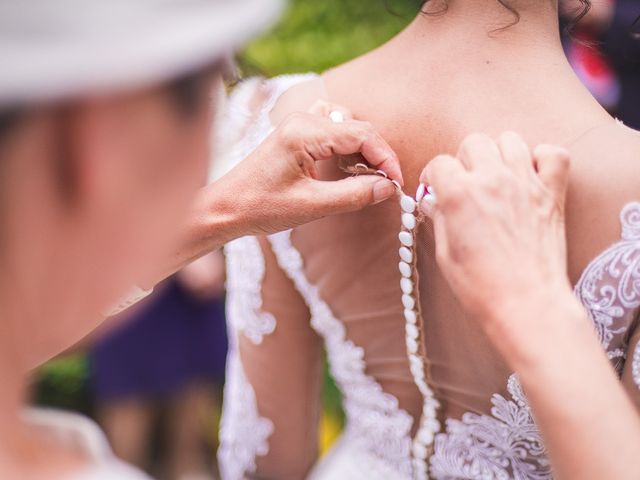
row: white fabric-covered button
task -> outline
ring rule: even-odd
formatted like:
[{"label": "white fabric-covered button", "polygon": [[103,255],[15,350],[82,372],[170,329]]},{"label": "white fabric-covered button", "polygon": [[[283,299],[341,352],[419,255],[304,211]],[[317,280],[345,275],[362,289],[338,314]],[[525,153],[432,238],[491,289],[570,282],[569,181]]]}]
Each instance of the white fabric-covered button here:
[{"label": "white fabric-covered button", "polygon": [[408,263],[412,263],[413,259],[413,255],[412,251],[408,248],[403,246],[399,250],[399,254],[401,259],[406,262]]},{"label": "white fabric-covered button", "polygon": [[426,422],[426,418],[431,418],[435,418],[436,414],[436,407],[430,402],[425,402],[424,406],[423,407],[423,415],[426,417],[425,420]]},{"label": "white fabric-covered button", "polygon": [[402,296],[402,302],[405,309],[412,310],[415,306],[415,300],[412,296],[404,294]]},{"label": "white fabric-covered button", "polygon": [[424,459],[416,459],[414,462],[414,467],[416,475],[417,480],[423,480],[427,479],[427,469],[426,464]]},{"label": "white fabric-covered button", "polygon": [[418,344],[416,340],[409,337],[406,338],[407,349],[411,354],[415,354],[417,352],[418,348]]},{"label": "white fabric-covered button", "polygon": [[407,247],[411,247],[414,243],[413,236],[410,232],[405,231],[401,231],[403,232],[400,232],[398,237],[400,241],[403,245]]},{"label": "white fabric-covered button", "polygon": [[411,266],[407,263],[403,261],[399,262],[399,270],[402,276],[405,277],[409,278],[411,277],[413,272]]},{"label": "white fabric-covered button", "polygon": [[416,226],[416,219],[414,215],[409,213],[404,213],[402,216],[402,222],[403,226],[409,230],[413,230]]},{"label": "white fabric-covered button", "polygon": [[409,357],[410,365],[417,364],[419,365],[422,364],[422,360],[419,357],[415,355],[410,355]]},{"label": "white fabric-covered button", "polygon": [[412,325],[415,325],[418,321],[418,317],[414,311],[412,310],[405,310],[404,313],[404,319]]},{"label": "white fabric-covered button", "polygon": [[419,433],[419,437],[420,442],[426,445],[430,445],[433,441],[434,439],[434,435],[433,431],[428,428],[422,428]]},{"label": "white fabric-covered button", "polygon": [[407,195],[403,195],[401,198],[401,207],[404,212],[412,214],[416,209],[416,203],[414,199]]},{"label": "white fabric-covered button", "polygon": [[414,364],[410,365],[410,370],[414,378],[414,380],[420,379],[424,379],[424,373],[423,366],[421,365]]},{"label": "white fabric-covered button", "polygon": [[422,443],[418,442],[415,442],[413,446],[413,453],[415,457],[423,460],[426,459],[427,455],[427,449]]},{"label": "white fabric-covered button", "polygon": [[405,309],[404,311],[404,315],[405,319],[409,324],[416,325],[417,323],[417,315],[415,311],[411,309]]},{"label": "white fabric-covered button", "polygon": [[417,339],[419,335],[419,332],[416,326],[416,325],[411,324],[407,324],[406,327],[406,333],[412,338]]},{"label": "white fabric-covered button", "polygon": [[417,386],[420,392],[423,396],[428,396],[431,392],[429,388],[424,379],[419,378],[415,378],[415,383]]},{"label": "white fabric-covered button", "polygon": [[400,282],[400,285],[403,292],[408,295],[412,293],[413,289],[413,283],[410,279],[406,278],[402,278]]},{"label": "white fabric-covered button", "polygon": [[337,124],[344,123],[345,119],[344,115],[342,112],[338,111],[334,111],[330,112],[329,117],[332,122]]},{"label": "white fabric-covered button", "polygon": [[439,431],[441,427],[440,422],[434,417],[426,417],[424,423],[425,427],[435,432]]},{"label": "white fabric-covered button", "polygon": [[404,316],[406,321],[410,323],[411,325],[415,325],[417,322],[417,318],[416,313],[412,310],[408,309],[404,309]]},{"label": "white fabric-covered button", "polygon": [[432,408],[437,410],[440,406],[440,402],[435,398],[431,395],[430,398],[426,398],[424,402],[424,407],[425,409]]}]

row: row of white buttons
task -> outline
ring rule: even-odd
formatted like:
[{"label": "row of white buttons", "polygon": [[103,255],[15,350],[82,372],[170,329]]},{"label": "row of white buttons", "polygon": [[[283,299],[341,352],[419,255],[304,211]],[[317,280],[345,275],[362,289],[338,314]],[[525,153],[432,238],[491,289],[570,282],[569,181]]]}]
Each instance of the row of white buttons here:
[{"label": "row of white buttons", "polygon": [[415,382],[424,399],[422,415],[419,428],[412,445],[414,477],[421,480],[428,478],[427,465],[426,461],[429,449],[433,443],[435,435],[441,428],[437,416],[437,411],[440,405],[426,381],[425,366],[419,354],[420,332],[418,322],[419,314],[417,308],[418,303],[415,290],[414,265],[416,257],[415,232],[417,224],[416,214],[419,203],[426,195],[430,197],[431,193],[422,183],[418,189],[415,199],[407,195],[402,195],[400,201],[402,212],[402,229],[398,236],[402,245],[399,250],[400,261],[399,268],[401,275],[400,285],[403,293],[402,302],[404,308],[406,343],[411,372]]}]

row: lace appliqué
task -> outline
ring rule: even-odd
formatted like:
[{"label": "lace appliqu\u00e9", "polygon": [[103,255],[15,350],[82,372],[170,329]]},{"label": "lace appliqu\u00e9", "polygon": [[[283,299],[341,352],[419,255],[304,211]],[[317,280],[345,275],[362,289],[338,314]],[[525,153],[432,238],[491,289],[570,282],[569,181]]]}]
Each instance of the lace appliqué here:
[{"label": "lace appliqu\u00e9", "polygon": [[254,390],[247,380],[236,350],[229,355],[227,369],[227,378],[224,395],[225,406],[220,429],[220,445],[218,456],[222,480],[241,480],[245,478],[245,474],[255,472],[257,456],[266,456],[269,450],[268,439],[274,431],[274,425],[270,420],[259,416],[257,409],[257,404]]},{"label": "lace appliqu\u00e9", "polygon": [[[496,393],[492,398],[491,416],[465,413],[460,420],[447,420],[446,433],[438,434],[435,443],[435,452],[431,459],[431,471],[434,478],[441,480],[465,479],[518,480],[551,480],[552,474],[541,436],[517,377],[513,375],[509,378],[507,387],[511,401]],[[604,348],[620,372],[623,364],[626,347],[626,333],[635,312],[640,306],[640,203],[636,202],[627,205],[620,214],[622,229],[621,240],[602,253],[588,265],[575,288],[576,295],[588,311]],[[634,354],[634,380],[640,387],[640,345]]]},{"label": "lace appliqu\u00e9", "polygon": [[257,345],[261,343],[264,336],[273,333],[276,327],[276,321],[273,315],[262,310],[261,287],[265,272],[265,266],[259,242],[255,237],[245,237],[228,244],[225,248],[225,252],[227,260],[227,285],[228,297],[227,308],[230,325],[237,331],[241,333],[253,343]]},{"label": "lace appliqu\u00e9", "polygon": [[[272,334],[276,327],[276,321],[272,314],[262,311],[261,286],[265,271],[264,259],[258,240],[254,237],[244,237],[228,244],[225,248],[227,263],[227,319],[229,326],[230,347],[227,362],[227,378],[224,397],[224,406],[220,432],[220,445],[218,456],[223,480],[241,480],[248,474],[256,471],[256,457],[268,455],[269,449],[268,440],[275,428],[272,421],[259,415],[255,393],[244,372],[238,353],[238,333],[242,334],[254,344],[260,344],[265,335]],[[272,129],[268,115],[280,95],[294,84],[312,77],[311,75],[281,77],[264,83],[258,79],[248,80],[232,99],[228,107],[227,117],[233,128],[224,130],[224,135],[231,139],[236,129],[243,132],[242,138],[235,138],[227,143],[227,149],[221,152],[223,166],[219,173],[232,168],[245,158],[265,139]],[[268,100],[255,118],[247,105],[257,88],[266,88]],[[247,124],[256,118],[253,124]]]},{"label": "lace appliqu\u00e9", "polygon": [[443,479],[542,480],[548,480],[552,478],[551,468],[544,454],[544,447],[527,402],[517,378],[513,374],[508,381],[508,391],[511,396],[510,401],[497,393],[492,398],[492,416],[465,413],[461,420],[447,419],[447,434],[437,434],[435,442],[435,452],[431,459],[431,472],[434,478]]},{"label": "lace appliqu\u00e9", "polygon": [[292,280],[305,300],[312,314],[311,325],[324,339],[330,362],[331,371],[343,394],[344,406],[348,419],[345,435],[349,436],[391,468],[397,475],[397,479],[412,478],[411,454],[411,427],[414,419],[405,411],[400,409],[397,398],[383,391],[382,387],[372,378],[365,374],[364,350],[347,339],[344,326],[333,314],[330,308],[321,298],[317,288],[309,283],[303,271],[303,258],[292,244],[290,231],[268,237],[279,264]]},{"label": "lace appliqu\u00e9", "polygon": [[274,426],[270,419],[259,416],[255,393],[244,372],[238,353],[238,335],[242,334],[256,345],[261,343],[264,336],[273,332],[277,323],[272,315],[262,311],[261,286],[265,271],[264,259],[258,241],[255,237],[244,237],[228,244],[225,248],[227,263],[227,317],[230,333],[230,350],[227,362],[227,379],[224,395],[224,409],[220,431],[219,461],[223,480],[241,480],[245,474],[256,470],[256,457],[267,455],[269,450],[268,439],[274,431]]},{"label": "lace appliqu\u00e9", "polygon": [[[640,203],[636,202],[627,205],[622,211],[620,216],[622,227],[622,239],[594,260],[585,270],[575,289],[575,294],[588,311],[595,327],[600,341],[619,373],[621,372],[627,347],[624,337],[630,323],[626,317],[640,306]],[[619,340],[612,345],[614,339]]]}]

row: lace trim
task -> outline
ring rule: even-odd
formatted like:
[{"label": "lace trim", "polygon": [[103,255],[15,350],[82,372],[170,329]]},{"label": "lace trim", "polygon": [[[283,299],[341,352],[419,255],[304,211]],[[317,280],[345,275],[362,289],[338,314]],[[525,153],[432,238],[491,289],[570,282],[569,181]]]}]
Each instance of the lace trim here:
[{"label": "lace trim", "polygon": [[[264,81],[262,85],[254,79],[246,80],[257,87],[265,89],[267,98],[259,112],[253,125],[249,128],[245,137],[241,142],[237,143],[237,148],[233,150],[230,156],[231,160],[228,164],[228,169],[232,168],[245,158],[259,146],[274,129],[270,118],[270,114],[280,97],[289,89],[297,84],[317,77],[317,74],[302,74],[298,75],[287,75]],[[246,107],[242,107],[239,111],[239,115],[244,115],[246,119],[252,115],[247,116]]]},{"label": "lace trim", "polygon": [[[513,375],[508,379],[507,389],[511,397],[510,401],[499,394],[493,394],[491,416],[466,412],[460,420],[449,419],[446,423],[446,433],[436,435],[435,452],[431,459],[431,471],[435,479],[444,479],[550,480],[552,475],[541,436],[517,377]],[[620,372],[626,348],[625,339],[633,311],[640,308],[640,203],[634,202],[625,206],[620,215],[622,229],[621,240],[606,250],[588,265],[575,288],[575,293],[588,310],[602,344],[611,359],[616,359],[617,367]],[[632,367],[634,380],[640,388],[640,344],[634,354]],[[629,321],[614,324],[617,319],[624,319]]]},{"label": "lace trim", "polygon": [[225,248],[225,252],[227,260],[227,287],[228,295],[227,308],[230,326],[241,333],[255,345],[262,343],[263,337],[274,332],[276,325],[275,317],[271,314],[262,310],[261,288],[265,272],[264,260],[258,240],[254,237],[245,237],[228,244]]},{"label": "lace trim", "polygon": [[227,318],[231,345],[227,361],[227,380],[224,397],[224,408],[220,431],[220,447],[218,456],[223,480],[241,480],[247,472],[256,472],[256,457],[268,455],[269,450],[268,439],[275,429],[272,421],[259,415],[255,393],[244,372],[238,353],[238,334],[242,334],[256,345],[261,343],[264,336],[274,332],[276,325],[275,318],[270,314],[262,311],[261,286],[265,270],[264,260],[258,241],[255,237],[244,237],[228,244],[225,248],[227,263]]},{"label": "lace trim", "polygon": [[[221,422],[219,460],[223,480],[239,480],[256,471],[256,457],[268,455],[269,449],[268,439],[273,433],[275,427],[272,421],[259,415],[255,393],[244,372],[237,351],[237,336],[240,332],[255,345],[259,345],[265,336],[273,333],[276,327],[276,321],[273,315],[262,310],[261,286],[265,271],[264,259],[258,240],[254,237],[244,237],[228,244],[225,248],[227,263],[227,320],[229,324],[230,348],[228,360],[223,417]],[[316,75],[291,75],[262,82],[257,78],[246,80],[236,91],[229,101],[223,134],[222,143],[226,140],[226,150],[222,152],[222,170],[229,170],[249,155],[272,131],[269,115],[279,97],[289,88],[295,84],[314,77]],[[258,88],[265,88],[268,98],[252,124],[248,124],[254,118],[249,105]],[[242,132],[246,129],[245,135],[240,138],[234,138],[238,131]]]},{"label": "lace trim", "polygon": [[493,394],[491,416],[466,412],[460,420],[447,419],[447,433],[436,435],[435,452],[430,461],[432,476],[437,479],[450,479],[541,480],[551,480],[552,473],[539,432],[535,424],[525,396],[515,375],[511,375],[508,381],[507,387],[511,397],[510,401],[499,394]]},{"label": "lace trim", "polygon": [[[622,229],[621,240],[605,251],[588,265],[575,288],[575,294],[588,311],[600,340],[610,359],[615,360],[615,366],[620,374],[627,347],[624,337],[630,322],[616,322],[617,319],[622,319],[630,312],[640,307],[640,203],[634,202],[624,207],[620,215]],[[611,346],[613,338],[623,338],[619,345]]]},{"label": "lace trim", "polygon": [[312,316],[311,325],[323,337],[330,361],[331,371],[343,394],[345,410],[348,418],[347,433],[366,450],[380,459],[402,478],[412,478],[411,453],[411,427],[414,419],[405,411],[400,409],[397,398],[383,390],[381,386],[371,377],[365,374],[364,350],[347,338],[344,326],[333,314],[329,306],[321,298],[317,287],[309,283],[303,271],[303,258],[291,242],[290,231],[268,237],[279,264],[292,280],[309,307]]},{"label": "lace trim", "polygon": [[632,377],[635,384],[640,390],[640,343],[638,343],[635,348],[633,357],[632,362]]},{"label": "lace trim", "polygon": [[237,351],[237,346],[233,345],[227,360],[227,378],[224,394],[224,412],[221,420],[220,433],[220,447],[218,453],[218,457],[222,480],[243,480],[246,473],[254,473],[257,467],[256,462],[257,456],[266,456],[269,451],[268,438],[273,434],[274,426],[271,420],[259,416],[255,393],[251,385],[246,378]]}]

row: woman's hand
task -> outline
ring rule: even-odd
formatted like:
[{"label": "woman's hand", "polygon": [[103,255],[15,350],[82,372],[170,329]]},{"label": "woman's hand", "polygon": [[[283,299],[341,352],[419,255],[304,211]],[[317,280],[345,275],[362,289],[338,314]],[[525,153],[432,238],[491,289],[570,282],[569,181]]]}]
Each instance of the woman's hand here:
[{"label": "woman's hand", "polygon": [[568,182],[569,156],[565,149],[546,145],[538,147],[532,155],[524,141],[516,133],[504,133],[497,142],[485,135],[475,134],[464,139],[456,158],[440,155],[429,163],[421,177],[421,182],[432,186],[437,198],[436,205],[423,200],[422,207],[434,222],[438,262],[446,278],[466,309],[486,323],[505,319],[517,325],[518,313],[531,302],[542,303],[550,301],[548,295],[560,296],[571,293],[566,270],[565,199]]},{"label": "woman's hand", "polygon": [[532,154],[517,134],[505,133],[495,142],[485,135],[472,135],[465,140],[456,158],[445,156],[437,157],[425,169],[420,181],[432,185],[437,202],[423,201],[422,208],[433,218],[439,266],[462,303],[482,325],[495,346],[518,376],[544,439],[555,477],[560,480],[640,479],[637,455],[640,450],[640,420],[600,344],[584,310],[572,294],[566,271],[564,208],[568,182],[569,160],[567,152],[558,147],[540,146]]},{"label": "woman's hand", "polygon": [[[246,235],[271,234],[301,225],[329,215],[354,211],[383,201],[395,194],[396,188],[392,181],[403,183],[398,157],[370,123],[353,120],[351,114],[344,108],[319,101],[308,113],[291,115],[251,154],[226,175],[199,192],[186,217],[185,224],[181,226],[182,238],[175,254],[163,265],[140,282],[143,287],[152,286],[197,258],[222,246],[229,241]],[[382,170],[388,178],[378,175],[364,175],[336,181],[321,181],[317,179],[316,162],[336,160],[338,156],[347,156],[359,153],[373,169]],[[330,112],[340,112],[341,122],[329,118]]]},{"label": "woman's hand", "polygon": [[317,114],[330,108],[325,103],[314,106],[314,113],[291,115],[248,157],[228,174],[206,189],[218,202],[210,204],[215,208],[225,204],[241,215],[237,222],[237,234],[273,233],[297,226],[327,216],[361,209],[388,199],[395,193],[395,188],[391,181],[379,176],[360,176],[332,182],[317,180],[317,162],[335,160],[339,157],[360,153],[372,167],[385,172],[389,178],[402,183],[402,175],[396,154],[369,123],[351,120],[350,115],[344,108],[332,107],[336,111],[340,111],[345,120],[341,123],[335,123],[326,116]]}]

